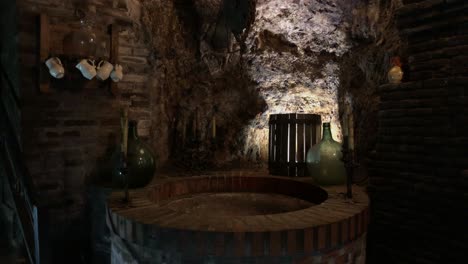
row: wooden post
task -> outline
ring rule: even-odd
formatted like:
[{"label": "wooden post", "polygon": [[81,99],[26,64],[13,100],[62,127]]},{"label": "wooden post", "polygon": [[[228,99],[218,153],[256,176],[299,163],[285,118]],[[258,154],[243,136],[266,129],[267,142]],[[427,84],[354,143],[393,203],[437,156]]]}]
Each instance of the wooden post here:
[{"label": "wooden post", "polygon": [[32,216],[34,235],[34,246],[35,244],[34,252],[35,250],[34,254],[35,262],[38,264],[41,262],[40,253],[39,234],[39,225],[38,220],[39,222],[37,207],[33,205],[32,208]]},{"label": "wooden post", "polygon": [[[110,27],[111,40],[110,43],[110,59],[111,63],[115,66],[119,61],[118,46],[119,48],[119,26],[115,24],[111,24]],[[110,86],[111,91],[114,96],[118,94],[118,87],[117,83],[110,80]]]},{"label": "wooden post", "polygon": [[288,176],[293,177],[297,176],[296,155],[296,140],[297,136],[296,131],[296,123],[297,125],[296,118],[297,114],[293,113],[295,114],[289,114],[289,119],[288,123],[289,131],[289,140],[288,161]]},{"label": "wooden post", "polygon": [[51,93],[50,84],[50,76],[47,68],[44,63],[49,56],[50,48],[50,32],[49,19],[47,15],[41,14],[39,18],[39,34],[40,38],[39,47],[39,59],[38,63],[39,67],[39,88],[40,92],[45,93]]}]

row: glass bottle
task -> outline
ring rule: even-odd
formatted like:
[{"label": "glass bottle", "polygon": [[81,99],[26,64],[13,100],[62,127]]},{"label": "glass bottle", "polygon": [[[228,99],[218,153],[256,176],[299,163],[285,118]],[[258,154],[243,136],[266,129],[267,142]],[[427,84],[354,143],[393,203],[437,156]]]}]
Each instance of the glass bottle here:
[{"label": "glass bottle", "polygon": [[340,185],[346,183],[346,172],[343,161],[341,160],[342,156],[342,149],[341,144],[333,140],[330,127],[330,123],[323,123],[323,133],[322,140],[308,150],[306,160],[309,176],[313,177],[313,178],[318,185]]},{"label": "glass bottle", "polygon": [[[127,161],[128,188],[140,188],[146,186],[153,178],[155,170],[155,161],[154,156],[150,148],[138,137],[137,130],[137,122],[132,120],[133,121],[129,121],[128,142],[127,156],[126,163]],[[114,162],[113,183],[114,187],[121,188],[125,187],[125,182],[124,175],[121,170],[124,160],[122,157],[122,153],[119,145],[119,149],[114,157]]]},{"label": "glass bottle", "polygon": [[74,56],[80,58],[84,58],[93,57],[96,55],[97,45],[98,40],[94,31],[95,23],[96,18],[95,13],[90,10],[86,12],[78,8],[75,12],[75,16],[79,19],[78,24],[78,29],[72,31],[64,37],[63,42],[63,49],[64,53],[70,56]]},{"label": "glass bottle", "polygon": [[391,64],[392,66],[388,73],[387,78],[388,76],[389,83],[394,84],[400,84],[403,78],[403,72],[401,68],[402,64],[400,58],[398,57],[393,57],[391,60]]}]

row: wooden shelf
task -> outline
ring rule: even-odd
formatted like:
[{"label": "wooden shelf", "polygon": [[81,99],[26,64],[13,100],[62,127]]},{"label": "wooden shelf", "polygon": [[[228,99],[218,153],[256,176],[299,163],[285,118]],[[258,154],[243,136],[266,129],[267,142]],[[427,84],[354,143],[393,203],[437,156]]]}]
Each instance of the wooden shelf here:
[{"label": "wooden shelf", "polygon": [[[38,62],[39,68],[39,82],[38,86],[41,93],[52,93],[58,90],[75,90],[103,88],[107,88],[113,95],[117,95],[117,84],[109,79],[105,81],[100,81],[95,78],[89,80],[82,76],[81,72],[76,68],[76,64],[82,59],[87,59],[87,56],[76,56],[71,54],[67,54],[63,51],[63,47],[58,48],[57,45],[63,45],[63,42],[56,42],[58,37],[60,41],[64,41],[59,36],[80,30],[63,24],[55,25],[50,24],[49,17],[43,13],[39,17],[39,33],[40,37]],[[101,59],[105,59],[114,65],[119,62],[118,53],[119,40],[118,35],[119,29],[118,25],[110,24],[107,32],[95,32],[95,35],[107,46],[101,50],[101,54],[97,54],[94,57],[96,65]],[[61,79],[56,79],[51,76],[45,62],[49,57],[57,57],[61,60],[65,70],[65,76]]]}]

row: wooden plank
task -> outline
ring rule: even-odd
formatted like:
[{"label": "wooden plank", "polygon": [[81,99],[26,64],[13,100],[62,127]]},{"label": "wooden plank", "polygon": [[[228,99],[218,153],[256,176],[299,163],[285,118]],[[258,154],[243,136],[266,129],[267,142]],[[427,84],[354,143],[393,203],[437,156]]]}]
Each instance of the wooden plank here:
[{"label": "wooden plank", "polygon": [[[15,162],[10,151],[10,146],[0,141],[2,149],[0,149],[0,160],[5,167],[0,166],[0,174],[4,175],[6,196],[12,198],[14,202],[12,205],[16,216],[20,224],[19,226],[23,235],[23,239],[25,243],[25,248],[29,262],[34,263],[36,259],[35,257],[36,252],[35,227],[33,221],[33,214],[28,194],[23,182],[20,180],[16,181],[15,179],[20,179],[24,176],[17,167],[18,164]],[[14,186],[11,182],[17,182]]]},{"label": "wooden plank", "polygon": [[[111,40],[110,47],[111,54],[110,55],[110,62],[114,65],[118,64],[119,62],[119,56],[118,52],[119,42],[119,26],[115,24],[111,24],[110,27]],[[110,84],[110,88],[113,95],[117,95],[118,93],[118,87],[117,83],[112,81],[113,80],[109,80]]]},{"label": "wooden plank", "polygon": [[280,119],[281,139],[280,144],[281,150],[280,154],[281,172],[282,175],[287,175],[288,171],[287,172],[288,153],[289,149],[288,148],[288,124],[287,126],[288,119],[288,115],[280,115]]},{"label": "wooden plank", "polygon": [[274,169],[276,172],[279,161],[279,131],[280,131],[277,123],[275,123],[274,126],[274,139],[273,141],[274,145],[273,149],[274,155],[273,159],[274,165]]},{"label": "wooden plank", "polygon": [[321,118],[320,116],[316,116],[315,119],[315,135],[313,143],[314,145],[320,142],[322,136],[321,129],[322,127]]},{"label": "wooden plank", "polygon": [[281,123],[281,116],[278,115],[277,117],[276,130],[277,134],[276,141],[276,147],[277,149],[276,154],[277,152],[276,161],[277,165],[281,163],[282,155],[282,135],[283,131]]},{"label": "wooden plank", "polygon": [[304,130],[305,127],[304,124],[298,124],[297,127],[297,146],[298,146],[296,159],[297,157],[298,167],[297,172],[298,176],[304,176],[304,166],[300,163],[304,163],[305,161],[307,150],[304,143],[304,139],[305,135]]},{"label": "wooden plank", "polygon": [[318,143],[316,129],[320,127],[320,115],[310,114],[275,114],[270,116],[269,124],[270,126],[269,153],[271,153],[269,157],[269,169],[271,174],[290,176],[307,176],[306,165],[306,158],[307,152],[312,145]]},{"label": "wooden plank", "polygon": [[290,114],[289,117],[289,145],[289,149],[288,168],[289,166],[288,175],[291,176],[297,176],[296,171],[296,137],[297,139],[296,132],[296,114]]},{"label": "wooden plank", "polygon": [[271,143],[272,137],[272,125],[270,124],[267,126],[269,127],[268,134],[269,132],[268,139],[268,164],[272,163],[271,162],[271,152],[272,154],[271,150],[272,142]]},{"label": "wooden plank", "polygon": [[47,15],[43,14],[41,14],[39,18],[40,20],[40,60],[43,61],[49,56],[50,34],[50,30],[49,19]]},{"label": "wooden plank", "polygon": [[274,144],[273,142],[274,138],[274,125],[272,122],[272,117],[270,114],[269,123],[269,137],[268,154],[268,158],[269,166],[270,166],[274,159],[274,152],[273,148]]},{"label": "wooden plank", "polygon": [[308,123],[307,123],[303,126],[305,126],[305,141],[304,139],[305,144],[305,148],[306,150],[310,149],[311,145],[312,131],[312,124]]},{"label": "wooden plank", "polygon": [[275,167],[275,173],[279,173],[280,154],[281,135],[281,130],[278,119],[279,119],[277,115],[276,117],[275,128],[275,137],[274,141],[275,147],[274,145],[275,151],[275,155],[274,159]]},{"label": "wooden plank", "polygon": [[48,69],[45,64],[45,62],[49,55],[50,49],[50,30],[49,19],[47,15],[41,14],[39,17],[39,34],[40,38],[39,47],[39,55],[38,59],[39,59],[38,63],[39,67],[39,88],[40,92],[45,93],[51,93],[50,84],[50,77]]},{"label": "wooden plank", "polygon": [[37,207],[33,205],[32,210],[33,229],[34,231],[34,249],[35,263],[40,263],[40,253],[39,234],[39,226],[38,209]]}]

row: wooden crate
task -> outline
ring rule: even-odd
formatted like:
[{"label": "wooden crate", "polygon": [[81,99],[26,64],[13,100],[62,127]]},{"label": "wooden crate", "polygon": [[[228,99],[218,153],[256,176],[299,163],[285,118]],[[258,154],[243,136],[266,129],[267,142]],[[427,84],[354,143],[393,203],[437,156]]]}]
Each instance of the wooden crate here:
[{"label": "wooden crate", "polygon": [[292,113],[290,114],[276,114],[270,115],[269,124],[269,170],[270,174],[294,177],[301,177],[308,176],[306,165],[306,156],[309,148],[319,142],[321,138],[321,116],[314,114],[302,114]]}]

